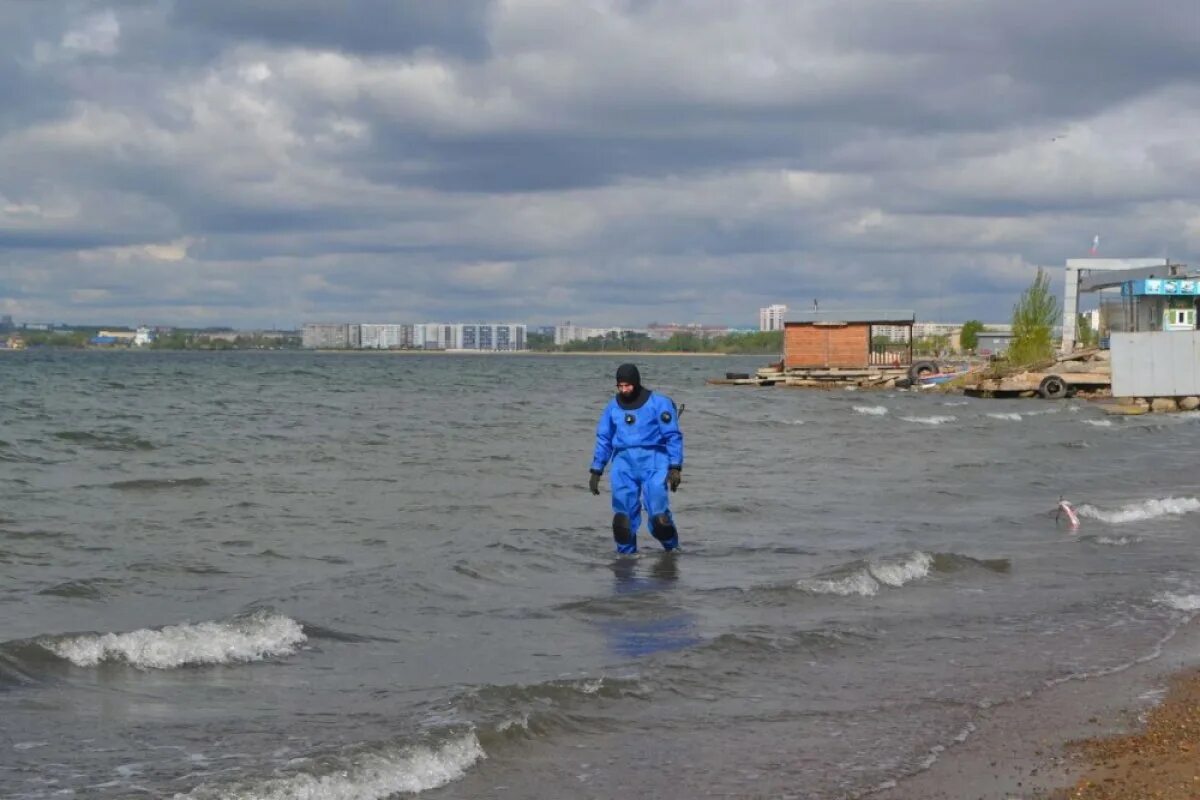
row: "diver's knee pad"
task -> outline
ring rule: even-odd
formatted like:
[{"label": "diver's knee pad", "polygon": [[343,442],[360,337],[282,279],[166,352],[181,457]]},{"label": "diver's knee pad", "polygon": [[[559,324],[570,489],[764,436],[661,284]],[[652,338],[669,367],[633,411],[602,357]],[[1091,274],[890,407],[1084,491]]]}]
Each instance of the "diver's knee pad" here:
[{"label": "diver's knee pad", "polygon": [[633,543],[633,533],[629,516],[623,513],[615,513],[612,522],[613,537],[617,544],[625,546],[629,545]]},{"label": "diver's knee pad", "polygon": [[661,542],[667,542],[676,539],[678,535],[677,531],[669,515],[664,513],[652,517],[650,526],[652,535]]}]

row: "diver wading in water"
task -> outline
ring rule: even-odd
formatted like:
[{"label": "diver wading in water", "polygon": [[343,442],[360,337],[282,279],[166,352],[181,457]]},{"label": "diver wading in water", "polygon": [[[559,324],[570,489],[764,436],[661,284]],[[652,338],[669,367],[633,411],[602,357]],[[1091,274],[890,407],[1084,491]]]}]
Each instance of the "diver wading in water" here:
[{"label": "diver wading in water", "polygon": [[637,534],[641,520],[641,510],[645,505],[650,533],[669,551],[676,549],[679,543],[678,534],[669,506],[668,488],[672,493],[679,488],[684,457],[683,436],[678,424],[678,411],[673,401],[642,386],[638,369],[633,363],[620,365],[616,373],[616,394],[602,412],[596,430],[596,441],[589,484],[592,494],[599,495],[600,477],[611,460],[610,480],[613,512],[612,530],[618,554],[637,553]]}]

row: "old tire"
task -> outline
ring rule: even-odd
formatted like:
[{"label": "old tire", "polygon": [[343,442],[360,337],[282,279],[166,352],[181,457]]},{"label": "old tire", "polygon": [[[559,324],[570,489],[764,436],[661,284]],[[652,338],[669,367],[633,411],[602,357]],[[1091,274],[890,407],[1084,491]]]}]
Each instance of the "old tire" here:
[{"label": "old tire", "polygon": [[727,380],[749,379],[750,377],[749,373],[733,372],[726,372],[725,376]]},{"label": "old tire", "polygon": [[1059,375],[1050,375],[1043,379],[1038,388],[1038,394],[1045,399],[1059,399],[1066,398],[1069,393],[1069,386]]},{"label": "old tire", "polygon": [[908,370],[908,377],[912,384],[918,384],[921,377],[932,374],[936,374],[940,371],[935,361],[924,360],[913,363]]}]

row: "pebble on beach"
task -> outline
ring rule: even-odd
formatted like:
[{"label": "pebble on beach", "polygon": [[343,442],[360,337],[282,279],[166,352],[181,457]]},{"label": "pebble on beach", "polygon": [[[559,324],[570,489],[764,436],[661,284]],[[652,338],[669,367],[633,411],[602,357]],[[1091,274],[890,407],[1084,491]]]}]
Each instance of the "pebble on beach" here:
[{"label": "pebble on beach", "polygon": [[1145,800],[1152,798],[1166,800],[1194,800],[1200,797],[1200,671],[1177,676],[1162,704],[1151,711],[1142,730],[1121,736],[1084,741],[1073,746],[1079,756],[1090,766],[1072,788],[1059,790],[1050,796],[1052,800]]}]

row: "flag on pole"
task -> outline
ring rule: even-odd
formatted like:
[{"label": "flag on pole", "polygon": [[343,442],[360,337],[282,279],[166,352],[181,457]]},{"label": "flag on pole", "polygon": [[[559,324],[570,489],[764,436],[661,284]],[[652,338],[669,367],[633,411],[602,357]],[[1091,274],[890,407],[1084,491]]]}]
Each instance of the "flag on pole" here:
[{"label": "flag on pole", "polygon": [[1100,237],[1098,234],[1093,237],[1092,245],[1090,249],[1090,255],[1095,256],[1098,252],[1100,244]]}]

